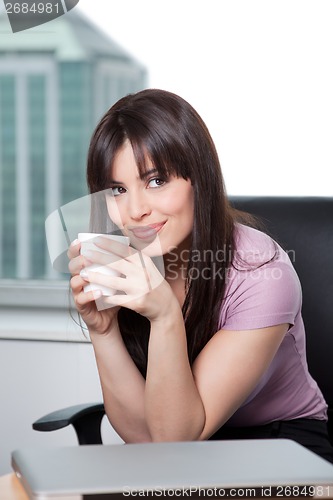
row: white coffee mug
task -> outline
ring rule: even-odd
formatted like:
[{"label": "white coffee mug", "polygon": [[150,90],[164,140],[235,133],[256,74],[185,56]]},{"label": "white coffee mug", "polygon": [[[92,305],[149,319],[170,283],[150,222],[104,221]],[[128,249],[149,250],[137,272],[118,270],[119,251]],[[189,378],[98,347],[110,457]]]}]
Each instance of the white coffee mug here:
[{"label": "white coffee mug", "polygon": [[[108,239],[112,240],[117,241],[125,245],[129,245],[129,238],[125,236],[119,235],[114,235],[95,233],[79,233],[78,238],[81,243],[81,254],[84,256],[87,251],[98,251],[105,254],[109,255],[109,262],[116,262],[120,257],[104,250],[96,246],[93,241],[95,237],[101,236]],[[84,288],[85,292],[100,290],[104,296],[110,296],[115,294],[117,290],[108,287],[92,283],[88,283]],[[105,265],[93,264],[85,269],[92,271],[111,276],[119,276],[121,274]]]}]

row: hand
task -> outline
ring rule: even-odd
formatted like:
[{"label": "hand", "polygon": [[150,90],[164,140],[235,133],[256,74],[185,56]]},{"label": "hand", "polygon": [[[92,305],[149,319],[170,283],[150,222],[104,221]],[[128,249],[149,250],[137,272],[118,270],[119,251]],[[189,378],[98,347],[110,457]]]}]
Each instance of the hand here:
[{"label": "hand", "polygon": [[70,246],[67,255],[70,260],[69,265],[69,270],[72,276],[70,283],[76,308],[89,329],[90,333],[94,332],[102,334],[110,332],[114,327],[118,327],[117,316],[119,307],[115,307],[101,310],[97,306],[95,301],[103,300],[100,293],[95,291],[85,292],[83,289],[87,283],[80,274],[80,271],[93,263],[90,260],[80,254],[81,244],[77,239]]},{"label": "hand", "polygon": [[87,255],[92,263],[108,267],[119,272],[120,276],[110,276],[95,272],[85,269],[81,271],[81,277],[88,282],[108,287],[121,292],[108,297],[104,297],[104,303],[113,306],[122,306],[131,309],[144,316],[151,321],[159,321],[169,316],[176,309],[181,310],[177,300],[170,287],[157,268],[151,258],[140,251],[117,242],[101,237],[97,237],[94,242],[96,246],[120,259],[112,262],[108,254],[97,251],[89,251]]}]

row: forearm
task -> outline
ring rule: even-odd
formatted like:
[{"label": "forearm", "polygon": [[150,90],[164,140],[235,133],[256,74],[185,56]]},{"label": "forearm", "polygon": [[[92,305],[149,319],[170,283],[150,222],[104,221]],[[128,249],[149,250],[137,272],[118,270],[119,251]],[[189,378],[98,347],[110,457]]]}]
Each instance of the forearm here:
[{"label": "forearm", "polygon": [[144,403],[145,381],[130,356],[123,342],[119,329],[104,335],[95,334],[91,332],[90,336],[93,344],[103,395],[104,402],[106,413],[111,424],[116,431],[125,442],[147,442],[152,441],[145,420]]},{"label": "forearm", "polygon": [[180,312],[174,315],[170,315],[166,321],[152,322],[151,327],[145,395],[145,411],[147,424],[153,441],[194,440],[198,438],[201,433],[205,423],[205,413],[202,401],[196,386],[188,359],[186,335],[182,316]]}]

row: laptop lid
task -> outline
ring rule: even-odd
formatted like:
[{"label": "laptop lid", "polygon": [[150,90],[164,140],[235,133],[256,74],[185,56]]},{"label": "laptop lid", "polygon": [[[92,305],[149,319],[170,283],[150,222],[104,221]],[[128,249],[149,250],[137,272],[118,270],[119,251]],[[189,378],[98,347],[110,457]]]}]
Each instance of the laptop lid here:
[{"label": "laptop lid", "polygon": [[[214,499],[214,487],[217,499],[223,496],[234,496],[232,489],[242,496],[273,496],[272,488],[281,488],[273,491],[284,497],[284,487],[303,487],[303,498],[305,493],[314,494],[317,486],[328,488],[333,485],[333,465],[295,442],[287,439],[269,439],[263,440],[208,441],[202,442],[154,443],[116,445],[98,445],[44,448],[32,448],[18,449],[12,453],[12,467],[32,500],[60,499],[64,500],[99,499],[123,498],[134,496],[147,496],[144,492],[157,490],[156,496],[170,496],[167,491],[173,492],[173,496],[191,496],[191,498],[203,498],[205,489]],[[320,495],[328,497],[329,488]]]}]

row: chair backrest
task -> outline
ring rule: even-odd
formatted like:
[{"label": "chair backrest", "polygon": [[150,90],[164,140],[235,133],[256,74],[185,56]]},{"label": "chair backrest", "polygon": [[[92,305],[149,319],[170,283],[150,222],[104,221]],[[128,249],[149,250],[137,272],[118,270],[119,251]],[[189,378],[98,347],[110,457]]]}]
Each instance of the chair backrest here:
[{"label": "chair backrest", "polygon": [[333,197],[230,197],[231,204],[236,208],[258,216],[263,223],[263,230],[272,236],[288,253],[301,281],[303,293],[303,306],[302,313],[306,331],[307,352],[308,362],[310,372],[320,387],[329,406],[329,432],[333,437]]}]

